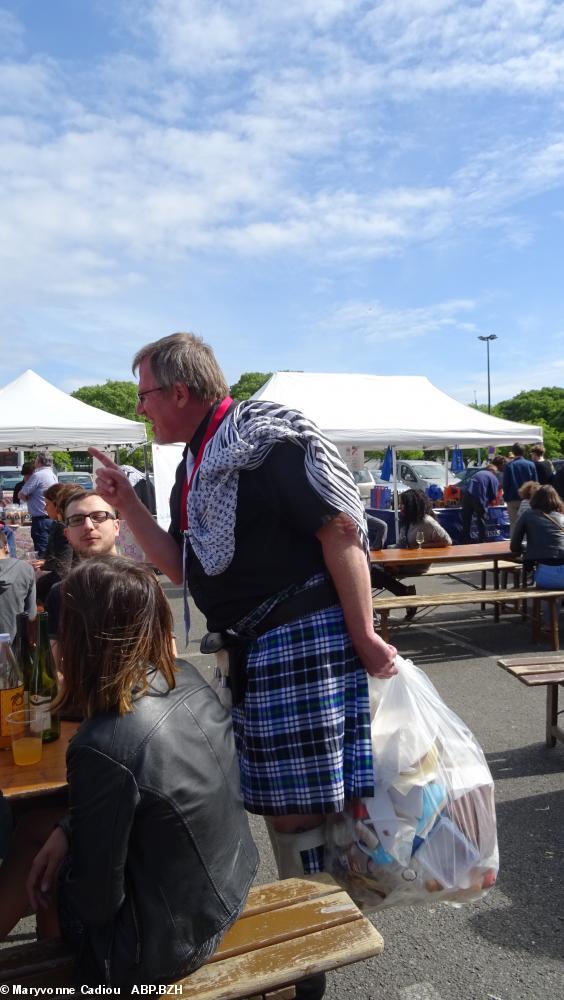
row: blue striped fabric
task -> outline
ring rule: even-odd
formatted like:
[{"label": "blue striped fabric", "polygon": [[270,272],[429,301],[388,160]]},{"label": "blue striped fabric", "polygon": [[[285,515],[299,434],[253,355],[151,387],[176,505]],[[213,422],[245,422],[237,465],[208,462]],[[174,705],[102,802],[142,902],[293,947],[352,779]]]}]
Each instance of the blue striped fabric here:
[{"label": "blue striped fabric", "polygon": [[253,642],[247,661],[248,682],[244,701],[233,710],[233,724],[240,765],[242,793],[247,811],[264,815],[330,813],[342,811],[346,800],[373,795],[373,769],[367,675],[350,642],[340,606],[334,606],[268,632]]}]

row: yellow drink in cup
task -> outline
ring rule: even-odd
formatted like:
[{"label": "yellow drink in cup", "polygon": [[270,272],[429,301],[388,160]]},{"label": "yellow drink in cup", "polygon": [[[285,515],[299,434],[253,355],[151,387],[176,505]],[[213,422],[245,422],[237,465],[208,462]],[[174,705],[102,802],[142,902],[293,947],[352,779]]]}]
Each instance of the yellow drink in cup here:
[{"label": "yellow drink in cup", "polygon": [[35,718],[35,711],[27,709],[23,709],[10,714],[7,719],[10,728],[12,753],[15,764],[24,766],[38,763],[42,758],[43,743],[41,732],[32,732],[32,723]]}]

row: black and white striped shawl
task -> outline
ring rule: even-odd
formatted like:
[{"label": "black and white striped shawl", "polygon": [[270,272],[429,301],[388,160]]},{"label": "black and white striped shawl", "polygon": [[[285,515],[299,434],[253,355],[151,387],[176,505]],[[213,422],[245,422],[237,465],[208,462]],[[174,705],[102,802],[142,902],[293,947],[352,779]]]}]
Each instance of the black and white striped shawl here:
[{"label": "black and white striped shawl", "polygon": [[355,483],[336,448],[309,419],[299,412],[271,402],[260,400],[251,400],[241,403],[227,416],[207,445],[188,498],[188,530],[191,544],[207,575],[218,575],[227,569],[234,555],[238,481],[239,472],[259,467],[278,442],[290,442],[304,449],[306,478],[318,496],[338,511],[349,515],[355,522],[360,540],[367,555],[369,550],[364,509]]}]

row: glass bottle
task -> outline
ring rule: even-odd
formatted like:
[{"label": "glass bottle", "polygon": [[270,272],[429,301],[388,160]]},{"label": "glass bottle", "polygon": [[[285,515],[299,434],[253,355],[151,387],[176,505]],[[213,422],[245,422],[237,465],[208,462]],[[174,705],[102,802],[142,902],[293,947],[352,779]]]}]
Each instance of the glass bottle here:
[{"label": "glass bottle", "polygon": [[29,631],[29,617],[27,613],[23,612],[16,616],[17,629],[15,638],[12,647],[13,652],[23,678],[25,698],[27,704],[33,666],[33,649],[30,642]]},{"label": "glass bottle", "polygon": [[60,720],[58,715],[51,710],[51,706],[57,694],[57,674],[52,654],[48,632],[48,614],[44,612],[38,615],[38,631],[37,642],[34,653],[33,667],[30,684],[29,695],[29,707],[34,715],[31,724],[31,730],[37,733],[42,732],[43,743],[50,742],[60,737]]},{"label": "glass bottle", "polygon": [[0,749],[8,749],[11,745],[11,737],[7,720],[7,716],[13,712],[24,708],[24,688],[23,679],[17,662],[10,645],[10,635],[6,633],[0,633]]}]

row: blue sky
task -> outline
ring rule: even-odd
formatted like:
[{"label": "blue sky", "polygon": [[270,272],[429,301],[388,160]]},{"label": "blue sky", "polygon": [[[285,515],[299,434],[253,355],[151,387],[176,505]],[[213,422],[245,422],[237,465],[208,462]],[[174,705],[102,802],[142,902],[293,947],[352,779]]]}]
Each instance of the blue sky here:
[{"label": "blue sky", "polygon": [[564,384],[564,331],[562,261],[564,218],[564,5],[541,0],[216,0],[0,0],[0,264],[2,385],[29,366],[66,391],[110,378],[130,378],[130,357],[141,344],[179,329],[192,329],[213,345],[230,382],[243,371],[287,369],[424,375],[462,402],[486,402],[486,348],[476,337],[496,333],[491,353],[493,402],[529,388]]}]

